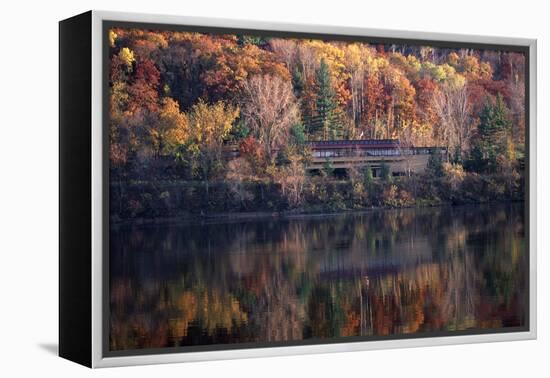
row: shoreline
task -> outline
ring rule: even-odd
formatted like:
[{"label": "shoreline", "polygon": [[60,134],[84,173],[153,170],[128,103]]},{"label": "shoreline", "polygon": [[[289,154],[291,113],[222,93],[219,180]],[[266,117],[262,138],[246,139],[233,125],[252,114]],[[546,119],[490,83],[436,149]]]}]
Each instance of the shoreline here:
[{"label": "shoreline", "polygon": [[526,202],[523,200],[518,200],[500,201],[490,201],[454,204],[451,202],[444,202],[436,204],[426,205],[400,206],[402,207],[379,206],[359,209],[349,209],[331,212],[329,211],[315,211],[309,212],[306,210],[300,209],[273,212],[261,211],[222,213],[184,215],[169,217],[147,218],[135,218],[116,221],[109,219],[109,223],[110,227],[122,227],[164,225],[210,224],[259,220],[279,219],[285,220],[326,217],[331,217],[343,215],[369,213],[378,211],[424,209],[450,207],[460,207],[511,204]]}]

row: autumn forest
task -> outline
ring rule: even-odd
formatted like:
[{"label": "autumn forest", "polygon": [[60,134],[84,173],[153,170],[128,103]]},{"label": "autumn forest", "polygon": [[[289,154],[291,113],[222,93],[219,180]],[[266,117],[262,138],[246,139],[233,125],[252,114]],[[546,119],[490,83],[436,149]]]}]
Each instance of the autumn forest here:
[{"label": "autumn forest", "polygon": [[109,97],[109,347],[110,353],[146,353],[152,348],[186,351],[220,349],[239,342],[244,347],[306,344],[411,337],[425,337],[525,330],[528,325],[529,264],[524,211],[526,148],[526,56],[519,50],[422,45],[313,38],[224,34],[112,27],[105,36],[108,47],[105,82]]},{"label": "autumn forest", "polygon": [[[109,30],[109,81],[110,101],[109,124],[111,175],[111,213],[113,220],[231,212],[276,211],[322,212],[375,207],[393,207],[522,199],[525,144],[525,59],[523,53],[486,49],[452,48],[327,40],[114,28]],[[343,168],[330,156],[314,166],[313,143],[323,141],[360,141],[365,140],[391,140],[405,160],[421,147],[433,148],[426,158],[425,169],[397,169],[383,159],[378,163],[351,164]]]}]

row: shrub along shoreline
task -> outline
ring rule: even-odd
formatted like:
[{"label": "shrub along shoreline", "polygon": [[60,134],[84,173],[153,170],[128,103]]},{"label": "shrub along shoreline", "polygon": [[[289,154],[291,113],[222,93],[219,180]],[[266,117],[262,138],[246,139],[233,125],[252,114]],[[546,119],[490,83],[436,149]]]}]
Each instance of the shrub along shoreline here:
[{"label": "shrub along shoreline", "polygon": [[298,215],[323,214],[389,208],[425,207],[447,205],[461,205],[500,202],[523,201],[524,176],[503,174],[480,174],[458,170],[449,164],[440,175],[425,174],[408,177],[387,177],[379,180],[368,177],[350,178],[340,181],[325,175],[309,177],[297,186],[287,185],[266,181],[223,181],[215,182],[172,180],[144,181],[110,181],[110,224],[137,224],[235,219],[248,219],[266,217],[284,217]]}]

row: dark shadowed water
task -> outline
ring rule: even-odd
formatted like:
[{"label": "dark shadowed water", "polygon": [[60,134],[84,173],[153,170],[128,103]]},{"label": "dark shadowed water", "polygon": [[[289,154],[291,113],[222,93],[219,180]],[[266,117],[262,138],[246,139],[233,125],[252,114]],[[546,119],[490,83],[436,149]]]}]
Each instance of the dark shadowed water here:
[{"label": "dark shadowed water", "polygon": [[110,237],[110,320],[109,341],[111,350],[238,343],[313,340],[351,336],[434,335],[441,331],[486,330],[526,326],[528,256],[526,251],[523,204],[373,211],[367,213],[314,216],[291,219],[274,219],[208,224],[123,227],[112,229]]}]

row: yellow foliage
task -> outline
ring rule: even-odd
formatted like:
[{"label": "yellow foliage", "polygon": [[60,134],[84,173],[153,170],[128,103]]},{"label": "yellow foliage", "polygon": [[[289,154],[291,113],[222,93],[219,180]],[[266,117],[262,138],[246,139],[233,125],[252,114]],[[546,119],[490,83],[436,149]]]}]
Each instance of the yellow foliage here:
[{"label": "yellow foliage", "polygon": [[462,63],[465,72],[472,74],[477,76],[477,75],[479,71],[479,62],[477,58],[473,56],[467,56],[463,59]]},{"label": "yellow foliage", "polygon": [[316,54],[319,61],[323,58],[331,70],[335,73],[339,71],[343,71],[345,68],[344,57],[345,55],[343,50],[336,46],[330,43],[327,43],[321,40],[309,40],[304,42],[304,44],[313,50]]},{"label": "yellow foliage", "polygon": [[184,113],[180,112],[179,106],[177,102],[171,98],[164,98],[161,109],[159,113],[159,120],[158,125],[161,132],[165,134],[167,145],[177,145],[185,143],[189,134],[189,124],[187,116]]},{"label": "yellow foliage", "polygon": [[450,185],[453,190],[457,190],[463,181],[466,176],[466,174],[463,169],[462,165],[458,164],[453,164],[446,162],[443,165],[443,170],[446,178]]},{"label": "yellow foliage", "polygon": [[515,161],[517,157],[516,156],[516,148],[513,139],[510,137],[508,137],[507,140],[507,158],[512,161]]},{"label": "yellow foliage", "polygon": [[228,135],[231,129],[233,123],[239,114],[239,108],[231,105],[226,105],[222,100],[212,105],[207,104],[202,99],[192,107],[190,117],[190,129],[192,138],[200,145],[221,144]]},{"label": "yellow foliage", "polygon": [[487,80],[492,78],[493,72],[491,65],[487,62],[482,62],[480,65],[480,77],[483,79],[487,79]]},{"label": "yellow foliage", "polygon": [[126,47],[125,47],[120,50],[120,51],[118,55],[119,59],[129,68],[133,68],[132,67],[133,62],[135,62],[135,57],[133,51]]},{"label": "yellow foliage", "polygon": [[389,67],[389,62],[386,58],[378,56],[368,61],[369,65],[372,67],[372,71],[375,73],[388,67]]},{"label": "yellow foliage", "polygon": [[448,77],[447,82],[452,88],[463,88],[466,83],[466,78],[462,75],[457,73]]},{"label": "yellow foliage", "polygon": [[114,82],[111,88],[110,105],[111,118],[117,118],[121,116],[128,102],[129,98],[128,90],[126,83],[117,81],[118,82]]},{"label": "yellow foliage", "polygon": [[368,58],[372,58],[372,53],[369,47],[359,43],[352,43],[345,46],[344,51],[344,64],[348,67],[348,71],[355,71],[364,68],[366,62]]},{"label": "yellow foliage", "polygon": [[407,58],[407,62],[410,68],[413,72],[419,72],[421,68],[421,64],[419,60],[413,55],[408,55]]},{"label": "yellow foliage", "polygon": [[247,322],[247,314],[242,310],[239,302],[230,294],[222,293],[218,290],[214,289],[202,292],[185,291],[181,296],[177,303],[177,307],[180,312],[179,316],[170,322],[171,331],[178,337],[182,337],[187,336],[187,330],[190,323],[199,319],[204,322],[204,327],[209,335],[213,335],[218,327],[227,329],[231,328],[234,322],[239,323]]},{"label": "yellow foliage", "polygon": [[451,52],[450,54],[449,52],[447,59],[449,64],[455,66],[459,63],[459,55],[455,52]]},{"label": "yellow foliage", "polygon": [[186,142],[189,134],[188,129],[189,122],[186,115],[180,111],[178,103],[171,98],[163,98],[161,104],[157,119],[148,129],[150,142],[155,153],[158,154],[169,152],[175,147]]},{"label": "yellow foliage", "polygon": [[441,68],[445,73],[445,75],[447,78],[456,74],[456,69],[452,66],[448,64],[444,64],[440,66]]},{"label": "yellow foliage", "polygon": [[350,99],[350,94],[346,86],[347,81],[350,77],[350,74],[346,68],[345,51],[339,47],[329,43],[319,40],[310,40],[304,41],[304,45],[310,48],[315,54],[319,62],[323,59],[328,66],[331,77],[331,81],[336,92],[338,100],[341,104],[345,104]]},{"label": "yellow foliage", "polygon": [[447,74],[446,70],[442,67],[435,64],[429,61],[426,61],[422,63],[422,71],[425,76],[428,76],[434,80],[438,82],[440,82],[446,79],[447,78]]},{"label": "yellow foliage", "polygon": [[114,30],[110,29],[109,32],[109,43],[111,47],[114,47],[115,45],[116,39],[118,35],[117,34]]},{"label": "yellow foliage", "polygon": [[490,64],[486,62],[480,62],[478,58],[474,56],[466,56],[462,61],[463,70],[466,76],[473,79],[491,79],[493,73],[492,68]]},{"label": "yellow foliage", "polygon": [[466,80],[464,76],[456,72],[456,69],[452,66],[448,64],[444,64],[440,66],[442,68],[445,73],[445,82],[450,86],[453,88],[461,88],[466,84]]}]

